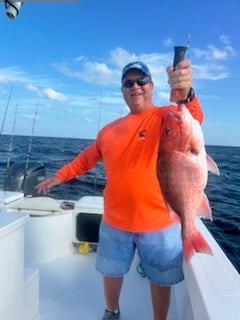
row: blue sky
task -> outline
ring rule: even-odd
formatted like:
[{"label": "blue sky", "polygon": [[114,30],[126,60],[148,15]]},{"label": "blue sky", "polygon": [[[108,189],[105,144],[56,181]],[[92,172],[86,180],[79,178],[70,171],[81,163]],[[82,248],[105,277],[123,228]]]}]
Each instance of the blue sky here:
[{"label": "blue sky", "polygon": [[[0,33],[1,37],[0,56],[0,122],[2,134],[20,134],[42,136],[85,138],[95,138],[97,132],[103,125],[129,112],[120,92],[121,69],[127,63],[134,60],[143,60],[151,70],[155,86],[154,93],[154,101],[156,105],[169,105],[169,87],[167,82],[166,67],[172,64],[173,56],[173,45],[185,45],[190,42],[189,54],[194,74],[193,86],[200,100],[205,116],[203,127],[206,144],[240,146],[240,105],[239,101],[240,89],[240,19],[240,0],[216,1],[127,0],[81,0],[70,2],[25,2],[17,18],[10,21],[5,15],[4,3],[0,3]],[[7,102],[10,96],[10,102],[7,110]]]}]

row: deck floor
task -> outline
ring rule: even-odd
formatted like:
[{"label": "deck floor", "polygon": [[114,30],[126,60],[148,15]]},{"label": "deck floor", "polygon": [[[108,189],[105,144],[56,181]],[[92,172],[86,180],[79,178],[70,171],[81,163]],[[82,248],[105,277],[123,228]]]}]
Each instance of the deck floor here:
[{"label": "deck floor", "polygon": [[[73,254],[60,258],[54,261],[43,264],[39,267],[40,273],[40,320],[100,320],[102,316],[105,306],[103,294],[102,277],[95,269],[95,253],[91,252],[85,255]],[[152,319],[152,312],[148,279],[142,277],[137,273],[136,268],[139,261],[136,255],[131,269],[125,278],[122,290],[120,308],[121,306],[122,319],[127,320],[148,320]]]}]

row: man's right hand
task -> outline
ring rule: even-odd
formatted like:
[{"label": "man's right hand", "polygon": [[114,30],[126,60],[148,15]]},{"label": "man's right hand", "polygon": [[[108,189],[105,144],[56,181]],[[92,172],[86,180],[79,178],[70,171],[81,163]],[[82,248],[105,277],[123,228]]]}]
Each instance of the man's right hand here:
[{"label": "man's right hand", "polygon": [[37,189],[38,193],[42,193],[45,194],[50,191],[51,188],[56,185],[61,184],[61,180],[55,175],[45,179],[35,186],[35,189]]}]

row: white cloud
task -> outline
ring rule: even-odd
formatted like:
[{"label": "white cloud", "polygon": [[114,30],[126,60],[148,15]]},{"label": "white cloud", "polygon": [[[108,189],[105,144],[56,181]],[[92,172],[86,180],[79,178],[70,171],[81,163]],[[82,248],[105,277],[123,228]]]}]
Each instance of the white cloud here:
[{"label": "white cloud", "polygon": [[167,92],[166,92],[161,91],[157,93],[157,97],[161,98],[159,99],[161,100],[168,101],[169,103],[170,95],[169,91]]},{"label": "white cloud", "polygon": [[96,85],[111,85],[115,84],[114,81],[115,76],[114,72],[106,63],[100,62],[93,62],[85,61],[85,59],[73,59],[75,60],[68,63],[65,62],[61,63],[56,63],[52,66],[56,69],[61,73],[66,76],[70,78],[81,80],[85,82],[90,83]]},{"label": "white cloud", "polygon": [[30,91],[35,92],[38,96],[42,96],[41,91],[39,88],[31,84],[28,84],[26,87],[27,90]]},{"label": "white cloud", "polygon": [[114,77],[114,71],[108,66],[104,63],[94,62],[88,62],[84,65],[84,69],[85,81],[96,84],[101,85],[107,85],[111,84]]},{"label": "white cloud", "polygon": [[[151,71],[154,84],[156,90],[167,91],[169,90],[167,79],[166,67],[172,64],[173,58],[173,50],[161,53],[146,53],[138,54],[134,52],[130,52],[125,49],[117,46],[115,49],[111,50],[108,59],[101,61],[89,61],[84,57],[82,56],[68,63],[64,62],[64,63],[55,64],[55,68],[66,76],[77,79],[95,85],[107,87],[113,87],[120,86],[120,79],[123,66],[131,61],[138,60],[145,62],[149,67]],[[234,50],[231,45],[230,40],[226,35],[221,35],[219,40],[220,44],[209,44],[206,49],[194,48],[191,49],[191,58],[194,71],[194,78],[200,80],[218,80],[226,78],[230,76],[230,73],[228,69],[227,62],[234,54]],[[173,39],[169,37],[164,42],[166,46],[173,44]],[[160,99],[167,100],[163,93],[163,97],[159,96]]]},{"label": "white cloud", "polygon": [[49,99],[59,101],[66,101],[68,100],[66,96],[62,93],[58,92],[53,89],[49,88],[45,88],[47,89],[43,89],[42,93],[43,95],[44,96]]},{"label": "white cloud", "polygon": [[[46,100],[39,103],[45,104],[47,100],[61,103],[67,101],[70,106],[91,106],[99,105],[99,96],[103,85],[105,94],[107,89],[111,90],[101,98],[104,104],[115,106],[122,104],[122,97],[114,98],[113,95],[115,90],[119,90],[121,74],[123,66],[131,61],[138,60],[144,61],[149,67],[151,71],[154,84],[156,97],[162,100],[168,100],[169,85],[167,79],[166,67],[172,64],[173,58],[173,49],[167,48],[173,44],[173,39],[169,37],[165,41],[166,51],[161,53],[157,52],[141,53],[131,52],[121,47],[117,47],[110,51],[106,59],[96,60],[91,60],[82,55],[77,56],[70,61],[65,61],[60,63],[56,63],[52,66],[65,77],[57,79],[52,79],[48,76],[32,74],[28,73],[19,67],[0,68],[0,83],[17,83],[23,84],[27,90],[35,93],[37,96]],[[201,80],[218,80],[230,77],[230,73],[227,62],[233,57],[235,53],[228,36],[222,34],[217,44],[210,44],[204,48],[191,48],[191,58],[194,71],[194,79]],[[61,91],[56,89],[56,83],[64,84],[65,79],[71,81],[71,79],[77,79],[81,82],[81,93],[73,94],[75,93],[66,94]],[[76,83],[79,89],[79,83],[75,80],[75,82],[70,82],[71,88],[75,88]],[[84,82],[88,84],[92,84],[93,88],[88,86],[85,92]]]},{"label": "white cloud", "polygon": [[110,52],[110,63],[115,65],[116,66],[120,69],[126,64],[130,61],[139,60],[138,56],[134,53],[131,53],[124,49],[120,47],[118,47],[116,48]]},{"label": "white cloud", "polygon": [[228,50],[226,50],[226,48],[221,49],[216,47],[217,46],[211,45],[209,45],[209,47],[210,59],[219,60],[224,60],[228,58]]},{"label": "white cloud", "polygon": [[68,64],[64,63],[56,63],[52,65],[54,66],[53,67],[59,71],[59,72],[68,77],[73,78],[81,79],[84,76],[82,72],[76,70],[76,66],[71,68],[71,64],[70,67]]},{"label": "white cloud", "polygon": [[28,84],[30,83],[37,86],[46,86],[51,82],[53,81],[49,76],[39,75],[29,73],[24,70],[20,67],[16,66],[8,66],[10,67],[0,68],[0,82],[10,83],[19,84]]},{"label": "white cloud", "polygon": [[0,73],[0,83],[7,83],[8,82],[8,78],[3,74]]},{"label": "white cloud", "polygon": [[193,52],[195,57],[198,58],[200,58],[206,60],[224,60],[228,58],[229,54],[229,52],[225,49],[221,49],[213,45],[209,45],[206,50],[199,49],[197,48],[193,48],[192,51]]},{"label": "white cloud", "polygon": [[55,63],[53,66],[61,73],[68,77],[78,79],[94,85],[109,86],[120,86],[120,81],[122,69],[125,65],[131,61],[138,60],[145,62],[150,68],[153,78],[155,78],[155,86],[167,86],[167,82],[166,67],[172,63],[172,53],[165,53],[161,54],[157,53],[141,54],[132,53],[120,47],[118,47],[111,51],[108,59],[103,62],[93,61],[91,62],[82,57],[81,59],[75,59],[69,62]]},{"label": "white cloud", "polygon": [[15,82],[24,82],[24,80],[27,76],[25,72],[21,70],[21,68],[13,66],[5,68],[0,68],[0,82],[4,83]]},{"label": "white cloud", "polygon": [[27,90],[34,92],[40,97],[44,97],[47,98],[51,100],[60,101],[66,101],[68,100],[67,96],[60,92],[57,92],[56,90],[49,88],[42,89],[34,85],[30,84],[29,83],[26,87]]},{"label": "white cloud", "polygon": [[219,37],[220,45],[210,44],[205,49],[193,48],[191,50],[193,54],[193,58],[194,62],[193,66],[194,72],[194,78],[204,80],[219,80],[224,79],[230,77],[230,71],[228,67],[228,61],[235,55],[235,51],[231,44],[230,38],[223,34]]},{"label": "white cloud", "polygon": [[225,66],[223,65],[216,64],[212,63],[207,64],[193,65],[194,74],[194,78],[199,80],[219,80],[230,77],[229,76],[229,72]]},{"label": "white cloud", "polygon": [[199,58],[204,59],[209,61],[216,60],[226,60],[230,58],[235,55],[235,52],[230,42],[230,38],[225,35],[221,35],[219,38],[221,45],[219,46],[211,44],[209,44],[205,50],[197,48],[192,48],[191,50],[196,58]]},{"label": "white cloud", "polygon": [[77,57],[76,56],[76,61],[81,61],[85,59],[86,58],[82,55]]}]

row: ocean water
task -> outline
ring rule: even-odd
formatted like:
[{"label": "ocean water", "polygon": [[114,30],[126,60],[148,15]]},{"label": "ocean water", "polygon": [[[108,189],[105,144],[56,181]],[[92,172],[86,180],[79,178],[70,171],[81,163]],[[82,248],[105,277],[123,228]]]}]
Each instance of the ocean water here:
[{"label": "ocean water", "polygon": [[[240,147],[206,146],[207,152],[215,161],[218,165],[221,175],[217,176],[210,173],[207,186],[206,191],[213,213],[213,222],[204,220],[204,222],[212,234],[238,271],[240,273],[240,172],[239,168],[240,164]],[[7,164],[11,165],[12,163],[21,162],[26,163],[26,161],[40,163],[44,163],[47,177],[54,174],[57,169],[71,160],[85,147],[92,142],[90,140],[58,138],[35,137],[17,136],[13,137],[3,134],[0,138],[0,188],[2,188],[4,179],[6,174]],[[101,161],[95,167],[84,175],[67,183],[63,184],[52,189],[49,195],[56,198],[76,200],[85,195],[101,195],[105,184],[105,173]]]}]

